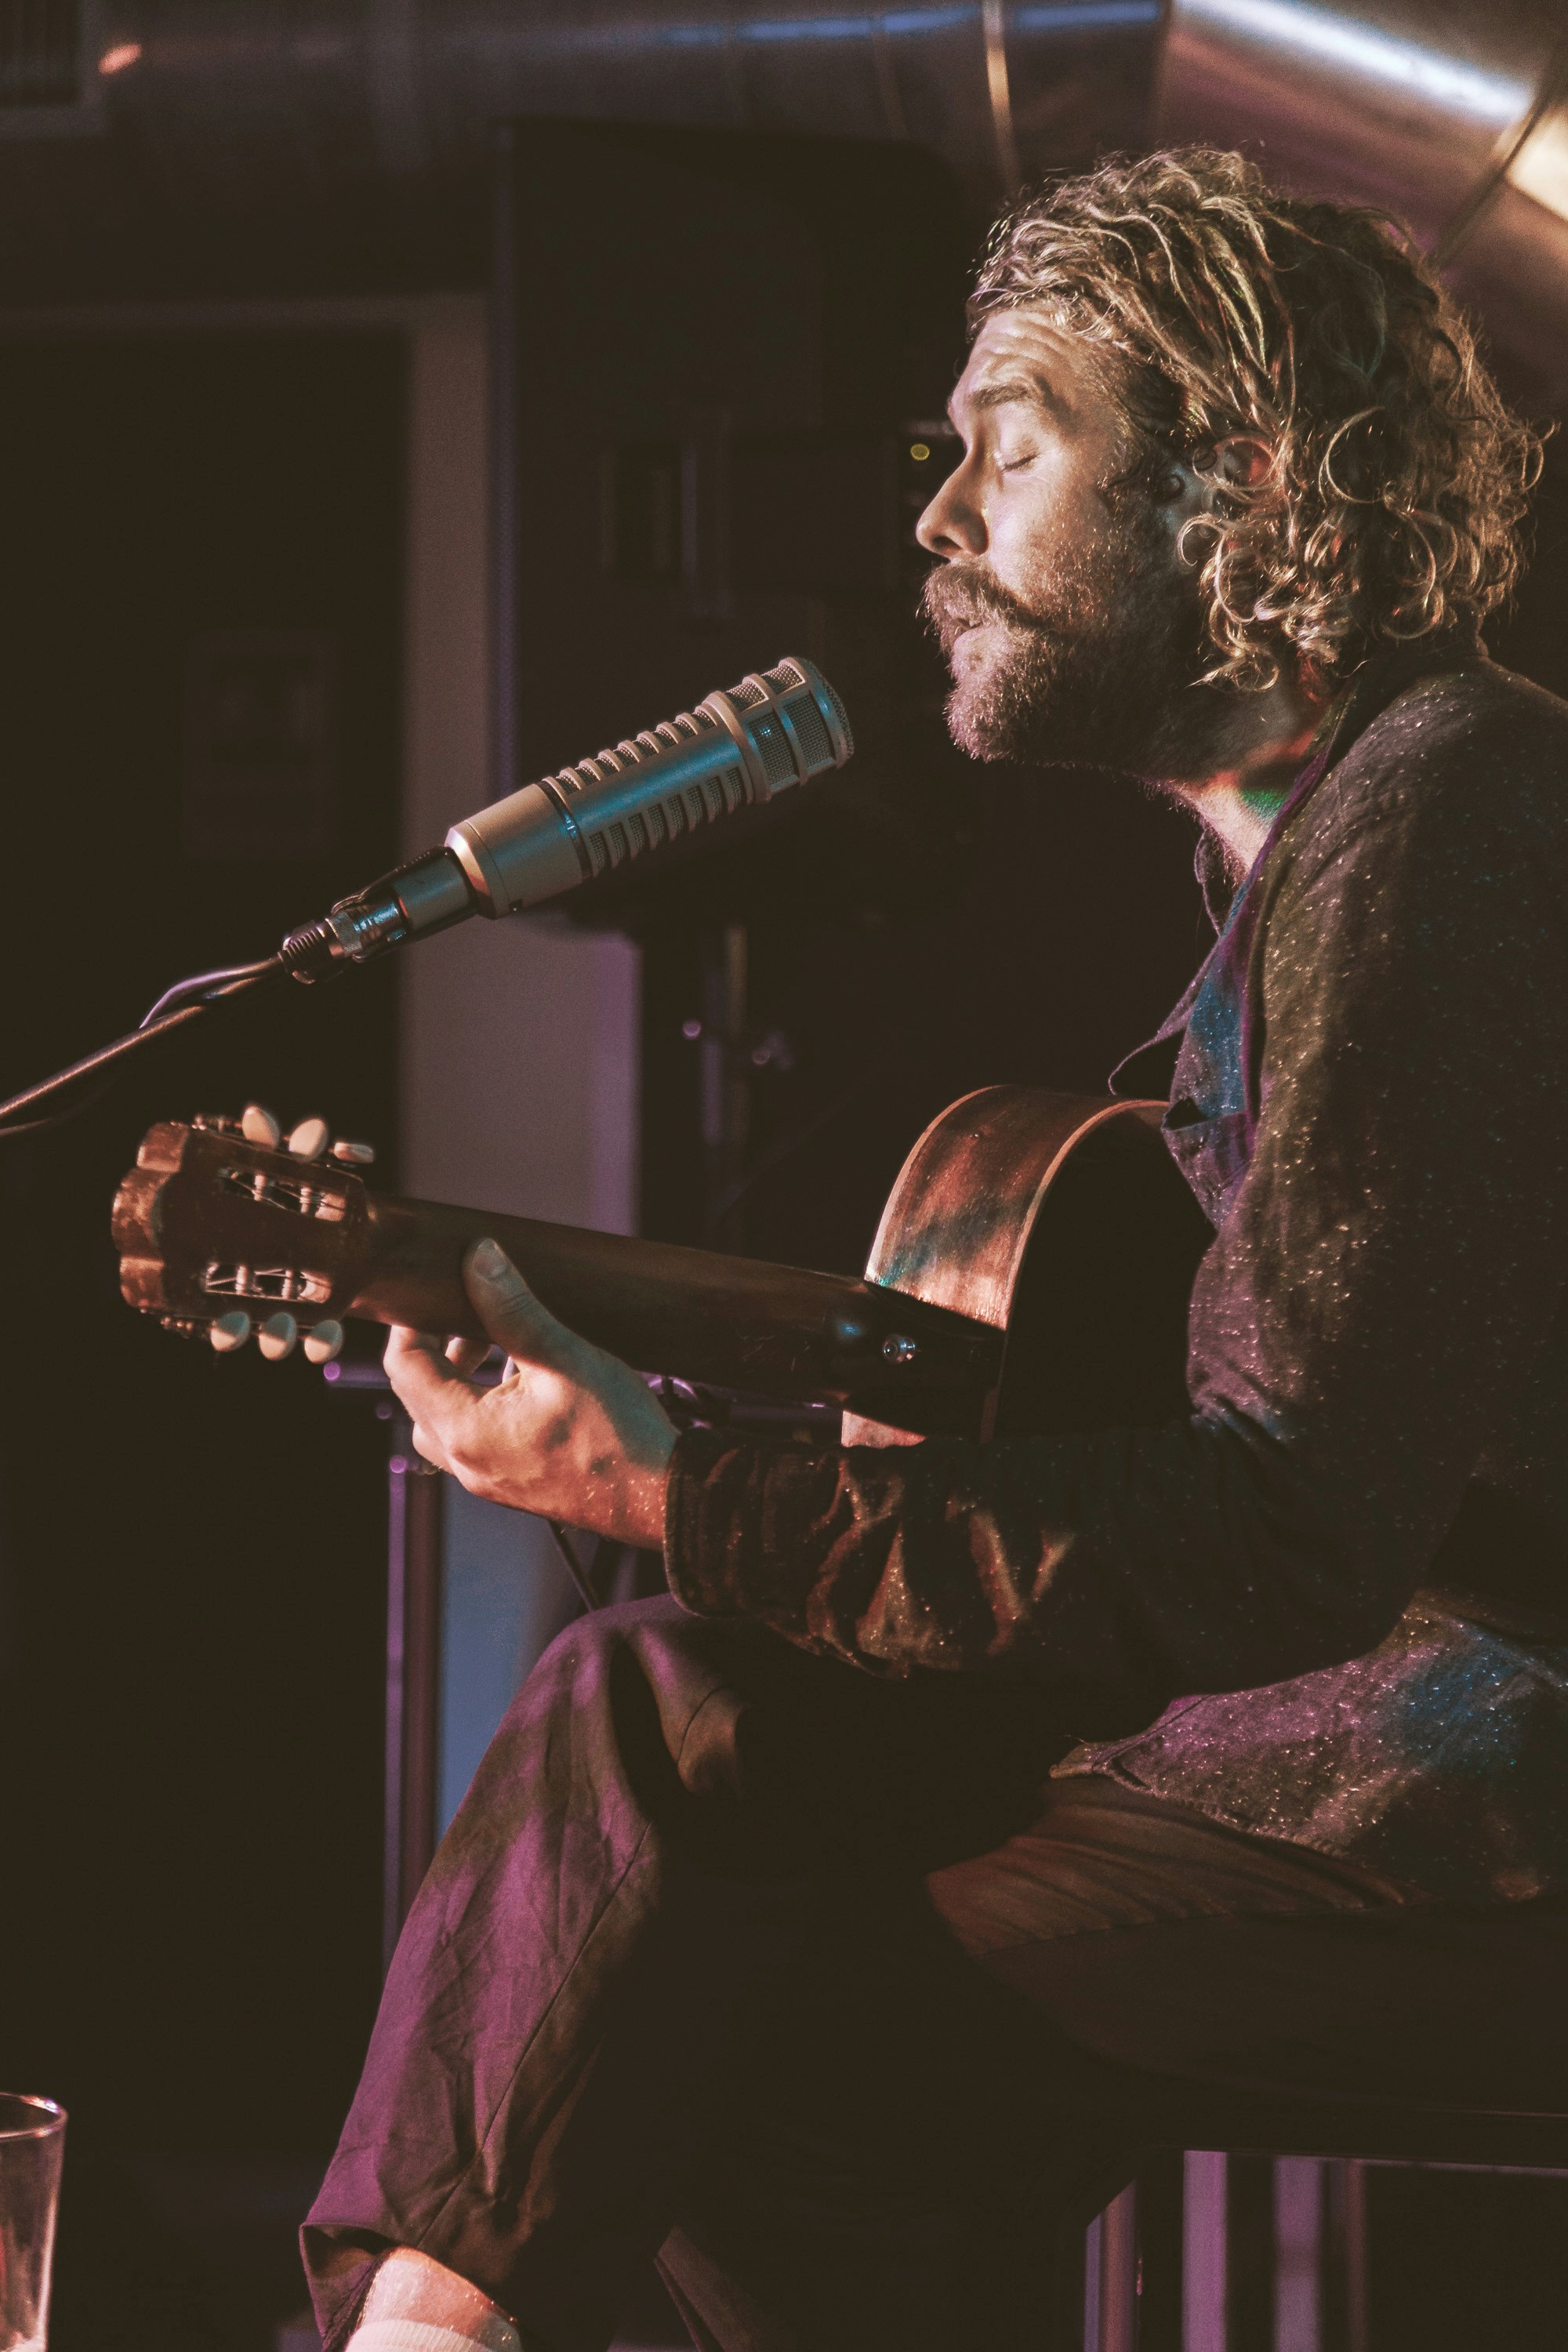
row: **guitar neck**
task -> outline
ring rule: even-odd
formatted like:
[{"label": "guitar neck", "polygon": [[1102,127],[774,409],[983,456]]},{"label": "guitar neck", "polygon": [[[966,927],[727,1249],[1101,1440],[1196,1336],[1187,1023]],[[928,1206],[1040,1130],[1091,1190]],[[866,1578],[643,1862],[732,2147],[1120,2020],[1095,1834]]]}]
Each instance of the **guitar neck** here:
[{"label": "guitar neck", "polygon": [[499,1242],[548,1307],[568,1326],[639,1368],[742,1391],[843,1403],[866,1416],[925,1433],[973,1430],[1000,1378],[1004,1334],[999,1329],[872,1282],[679,1246],[431,1202],[376,1195],[369,1200],[369,1271],[348,1308],[355,1316],[435,1331],[485,1336],[459,1276],[465,1249],[482,1235]]}]

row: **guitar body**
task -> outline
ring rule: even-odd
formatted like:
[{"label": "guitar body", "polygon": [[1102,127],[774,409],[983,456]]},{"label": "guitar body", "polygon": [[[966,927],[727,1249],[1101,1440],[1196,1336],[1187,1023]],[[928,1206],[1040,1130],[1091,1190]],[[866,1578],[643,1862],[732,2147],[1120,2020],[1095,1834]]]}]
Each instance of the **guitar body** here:
[{"label": "guitar body", "polygon": [[150,1131],[115,1201],[113,1225],[127,1301],[181,1329],[205,1331],[226,1309],[313,1325],[347,1316],[481,1337],[459,1273],[465,1248],[483,1234],[499,1241],[557,1317],[640,1368],[756,1394],[842,1403],[850,1443],[910,1442],[924,1434],[992,1435],[1153,1422],[1184,1412],[1185,1307],[1209,1229],[1159,1139],[1160,1108],[998,1086],[963,1098],[931,1123],[900,1172],[862,1281],[478,1211],[374,1194],[349,1166],[301,1160],[246,1139],[235,1120],[161,1123]]},{"label": "guitar body", "polygon": [[[1185,1412],[1186,1316],[1194,1273],[1213,1232],[1171,1159],[1158,1129],[1164,1105],[1082,1097],[1001,1085],[964,1097],[936,1118],[910,1153],[886,1205],[867,1267],[868,1280],[994,1328],[1005,1337],[1000,1379],[984,1406],[976,1433],[982,1437],[1157,1423]],[[910,1431],[847,1412],[846,1444],[911,1443]]]}]

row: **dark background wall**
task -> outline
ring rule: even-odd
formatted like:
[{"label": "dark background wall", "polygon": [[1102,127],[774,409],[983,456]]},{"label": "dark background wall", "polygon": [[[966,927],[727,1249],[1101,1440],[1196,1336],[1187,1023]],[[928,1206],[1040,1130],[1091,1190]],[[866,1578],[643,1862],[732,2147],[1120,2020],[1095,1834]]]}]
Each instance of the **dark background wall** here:
[{"label": "dark background wall", "polygon": [[[0,2079],[63,2098],[73,2118],[54,2342],[58,2347],[262,2345],[268,2301],[300,2302],[298,2280],[247,2281],[258,2214],[283,2210],[257,2259],[274,2264],[351,2090],[378,1981],[385,1436],[365,1407],[333,1398],[302,1363],[216,1359],[123,1308],[107,1227],[110,1196],[152,1117],[237,1108],[254,1094],[290,1116],[321,1108],[342,1131],[392,1139],[395,992],[388,975],[311,1003],[301,989],[180,1047],[57,1134],[0,1148],[6,1282],[0,1732],[5,1810]],[[394,859],[398,749],[403,351],[393,336],[260,336],[58,343],[0,351],[0,740],[7,846],[0,1083],[8,1090],[134,1022],[173,976],[268,950],[284,928]],[[281,830],[246,834],[247,765],[280,779]],[[302,658],[333,705],[325,730],[289,709],[290,664]],[[230,709],[204,712],[216,659]],[[226,2268],[203,2272],[202,2234]]]}]

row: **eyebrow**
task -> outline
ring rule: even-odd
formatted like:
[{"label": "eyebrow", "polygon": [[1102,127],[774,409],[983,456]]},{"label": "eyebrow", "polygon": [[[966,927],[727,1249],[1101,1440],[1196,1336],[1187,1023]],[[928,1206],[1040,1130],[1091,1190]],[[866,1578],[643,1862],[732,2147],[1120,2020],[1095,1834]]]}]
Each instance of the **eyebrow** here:
[{"label": "eyebrow", "polygon": [[[1008,404],[1024,404],[1047,410],[1057,404],[1047,386],[1037,381],[1020,377],[996,380],[980,386],[969,397],[968,405],[973,412],[986,411]],[[950,401],[948,411],[950,422],[955,422],[952,404]]]}]

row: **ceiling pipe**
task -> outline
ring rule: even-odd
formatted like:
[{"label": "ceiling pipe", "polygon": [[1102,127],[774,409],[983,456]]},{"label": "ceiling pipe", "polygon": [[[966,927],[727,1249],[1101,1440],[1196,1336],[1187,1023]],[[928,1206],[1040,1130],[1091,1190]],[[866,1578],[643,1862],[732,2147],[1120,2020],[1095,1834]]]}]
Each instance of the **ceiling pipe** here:
[{"label": "ceiling pipe", "polygon": [[1513,0],[1482,8],[1462,0],[1173,0],[1152,129],[1159,141],[1203,140],[1254,153],[1274,177],[1302,192],[1374,205],[1404,218],[1484,319],[1495,341],[1534,379],[1532,388],[1562,395],[1568,380],[1568,27],[1553,0]]},{"label": "ceiling pipe", "polygon": [[1193,137],[1248,148],[1289,185],[1379,204],[1406,217],[1483,312],[1498,342],[1558,387],[1568,371],[1568,49],[1559,0],[83,0],[84,47],[74,59],[40,58],[0,93],[0,306],[390,292],[478,282],[484,276],[489,137],[497,121],[526,115],[924,144],[944,160],[978,219],[1021,183],[1114,149]]}]

